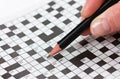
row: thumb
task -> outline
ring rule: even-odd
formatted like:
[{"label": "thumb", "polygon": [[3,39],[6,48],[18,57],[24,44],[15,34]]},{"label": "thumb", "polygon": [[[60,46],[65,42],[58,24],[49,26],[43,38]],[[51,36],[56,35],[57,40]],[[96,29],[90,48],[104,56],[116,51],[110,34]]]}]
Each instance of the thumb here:
[{"label": "thumb", "polygon": [[98,37],[101,36],[109,34],[120,30],[120,3],[118,3],[114,5],[107,10],[95,19],[93,21],[91,24],[90,30],[93,35]]}]

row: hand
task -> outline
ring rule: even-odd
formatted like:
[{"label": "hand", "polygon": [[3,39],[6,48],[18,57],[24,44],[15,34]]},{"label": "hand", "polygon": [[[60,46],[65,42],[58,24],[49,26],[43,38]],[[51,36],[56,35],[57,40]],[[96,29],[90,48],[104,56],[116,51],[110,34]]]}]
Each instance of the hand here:
[{"label": "hand", "polygon": [[[90,25],[90,29],[88,29],[82,34],[85,35],[86,35],[90,33],[91,31],[91,34],[97,37],[109,34],[115,32],[120,31],[120,2],[118,2],[118,3],[114,5],[108,9],[100,15],[94,19]],[[82,10],[81,16],[84,18],[86,18],[92,15],[101,5],[104,1],[105,0],[87,0],[85,5]]]}]

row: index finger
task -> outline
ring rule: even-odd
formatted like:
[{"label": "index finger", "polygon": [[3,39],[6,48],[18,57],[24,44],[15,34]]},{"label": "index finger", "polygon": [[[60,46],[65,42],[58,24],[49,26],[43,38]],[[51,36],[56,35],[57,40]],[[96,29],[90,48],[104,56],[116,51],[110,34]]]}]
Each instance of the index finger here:
[{"label": "index finger", "polygon": [[87,0],[82,10],[81,15],[82,17],[86,18],[90,16],[101,6],[104,1],[105,0]]}]

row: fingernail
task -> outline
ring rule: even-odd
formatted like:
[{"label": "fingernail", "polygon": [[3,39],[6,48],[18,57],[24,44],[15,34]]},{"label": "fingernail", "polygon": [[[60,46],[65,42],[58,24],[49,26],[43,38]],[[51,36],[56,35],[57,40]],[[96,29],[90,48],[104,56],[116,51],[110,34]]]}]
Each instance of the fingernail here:
[{"label": "fingernail", "polygon": [[91,27],[92,29],[92,33],[93,35],[98,37],[101,36],[105,35],[110,33],[110,27],[108,23],[105,19],[99,19],[93,22]]}]

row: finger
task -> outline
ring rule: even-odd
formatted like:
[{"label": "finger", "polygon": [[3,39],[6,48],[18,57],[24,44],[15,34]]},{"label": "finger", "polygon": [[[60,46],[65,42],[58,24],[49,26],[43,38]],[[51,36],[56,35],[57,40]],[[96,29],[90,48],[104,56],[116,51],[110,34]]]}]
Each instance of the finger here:
[{"label": "finger", "polygon": [[114,5],[108,9],[103,13],[95,19],[93,21],[91,24],[91,25],[90,29],[92,34],[95,36],[99,37],[100,36],[106,35],[110,33],[116,32],[116,31],[120,30],[120,17],[119,19],[120,15],[120,2]]},{"label": "finger", "polygon": [[87,0],[84,7],[83,8],[81,14],[82,17],[86,18],[92,15],[101,5],[104,1],[105,0]]},{"label": "finger", "polygon": [[90,34],[90,29],[88,29],[84,31],[81,35],[85,36]]}]

